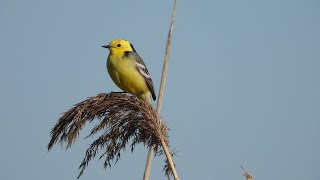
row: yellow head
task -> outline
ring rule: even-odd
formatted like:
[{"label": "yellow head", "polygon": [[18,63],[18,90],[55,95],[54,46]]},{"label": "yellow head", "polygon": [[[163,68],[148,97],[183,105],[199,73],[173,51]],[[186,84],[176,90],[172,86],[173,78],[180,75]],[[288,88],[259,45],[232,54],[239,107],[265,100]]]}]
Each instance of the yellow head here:
[{"label": "yellow head", "polygon": [[134,51],[135,53],[135,50],[133,46],[129,41],[122,39],[117,39],[112,41],[108,44],[110,45],[101,46],[110,50],[110,55],[121,55],[126,51]]}]

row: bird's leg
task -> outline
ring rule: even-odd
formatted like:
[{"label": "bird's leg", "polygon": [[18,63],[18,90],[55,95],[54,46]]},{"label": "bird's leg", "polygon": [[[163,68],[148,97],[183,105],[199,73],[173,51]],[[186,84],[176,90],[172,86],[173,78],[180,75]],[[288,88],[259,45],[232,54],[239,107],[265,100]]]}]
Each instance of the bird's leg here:
[{"label": "bird's leg", "polygon": [[128,93],[123,91],[122,91],[120,92],[111,92],[114,93]]},{"label": "bird's leg", "polygon": [[127,92],[123,91],[117,92],[111,91],[111,93],[117,94],[121,94],[126,93],[127,95]]}]

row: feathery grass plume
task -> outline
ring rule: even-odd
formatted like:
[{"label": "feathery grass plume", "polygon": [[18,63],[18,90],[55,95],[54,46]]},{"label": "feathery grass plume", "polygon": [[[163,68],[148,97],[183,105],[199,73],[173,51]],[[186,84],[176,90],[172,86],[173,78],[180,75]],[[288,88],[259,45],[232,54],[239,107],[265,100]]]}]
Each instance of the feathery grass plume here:
[{"label": "feathery grass plume", "polygon": [[[141,143],[154,150],[154,155],[162,155],[162,151],[163,141],[167,146],[169,145],[168,134],[168,127],[150,105],[134,96],[130,96],[125,93],[116,93],[112,92],[108,94],[102,93],[81,102],[75,105],[61,117],[54,127],[51,132],[51,139],[48,145],[48,149],[49,151],[58,140],[62,145],[66,142],[66,150],[74,143],[78,136],[80,131],[87,122],[91,122],[95,119],[99,119],[99,124],[95,126],[87,137],[91,137],[100,131],[104,131],[89,147],[82,162],[79,167],[80,172],[78,178],[82,175],[90,160],[91,160],[97,155],[99,150],[103,150],[103,152],[99,159],[105,158],[104,167],[111,167],[111,162],[113,161],[117,162],[120,158],[121,154],[121,150],[125,150],[126,145],[132,140],[130,146],[132,152],[134,149],[136,144]],[[171,172],[169,167],[167,171]]]},{"label": "feathery grass plume", "polygon": [[249,172],[245,170],[243,166],[241,164],[240,166],[243,171],[243,174],[246,178],[246,180],[253,180],[253,178]]},{"label": "feathery grass plume", "polygon": [[[174,178],[174,174],[169,162],[168,158],[166,159],[165,160],[165,165],[163,169],[163,172],[164,170],[166,177],[167,175],[168,180],[170,180],[170,176],[173,176]],[[178,151],[174,150],[170,152],[171,157],[178,156],[177,153],[177,152]],[[176,166],[174,163],[174,167]],[[162,151],[161,153],[163,153]]]}]

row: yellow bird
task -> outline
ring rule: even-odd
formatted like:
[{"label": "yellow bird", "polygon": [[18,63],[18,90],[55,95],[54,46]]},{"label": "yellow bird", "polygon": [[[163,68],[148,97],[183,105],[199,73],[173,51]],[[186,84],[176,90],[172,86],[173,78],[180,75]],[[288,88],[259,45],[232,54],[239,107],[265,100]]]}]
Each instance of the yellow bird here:
[{"label": "yellow bird", "polygon": [[121,89],[126,92],[136,96],[140,99],[144,100],[150,104],[152,104],[151,95],[154,101],[156,97],[154,90],[154,86],[150,75],[145,64],[142,59],[135,50],[133,46],[129,41],[121,39],[117,39],[110,42],[109,45],[101,46],[110,50],[109,55],[107,59],[107,69],[110,76],[114,83]]}]

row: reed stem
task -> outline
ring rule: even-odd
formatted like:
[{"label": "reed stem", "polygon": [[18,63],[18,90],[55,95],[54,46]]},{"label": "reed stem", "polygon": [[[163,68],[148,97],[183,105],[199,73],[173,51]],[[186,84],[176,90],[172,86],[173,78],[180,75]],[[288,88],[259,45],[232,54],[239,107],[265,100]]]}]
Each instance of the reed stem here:
[{"label": "reed stem", "polygon": [[[164,91],[166,77],[168,69],[168,61],[169,55],[173,29],[174,21],[176,13],[176,4],[177,0],[174,0],[173,12],[172,13],[171,22],[169,31],[166,44],[166,50],[165,54],[161,81],[157,105],[156,112],[160,115],[161,108]],[[153,151],[151,147],[148,152],[147,160],[143,179],[145,180],[149,180],[152,162],[153,156]],[[177,180],[179,179],[175,169],[174,164],[172,160],[171,155],[169,152],[167,145],[162,141],[161,143],[162,145],[174,175],[175,179]]]}]

